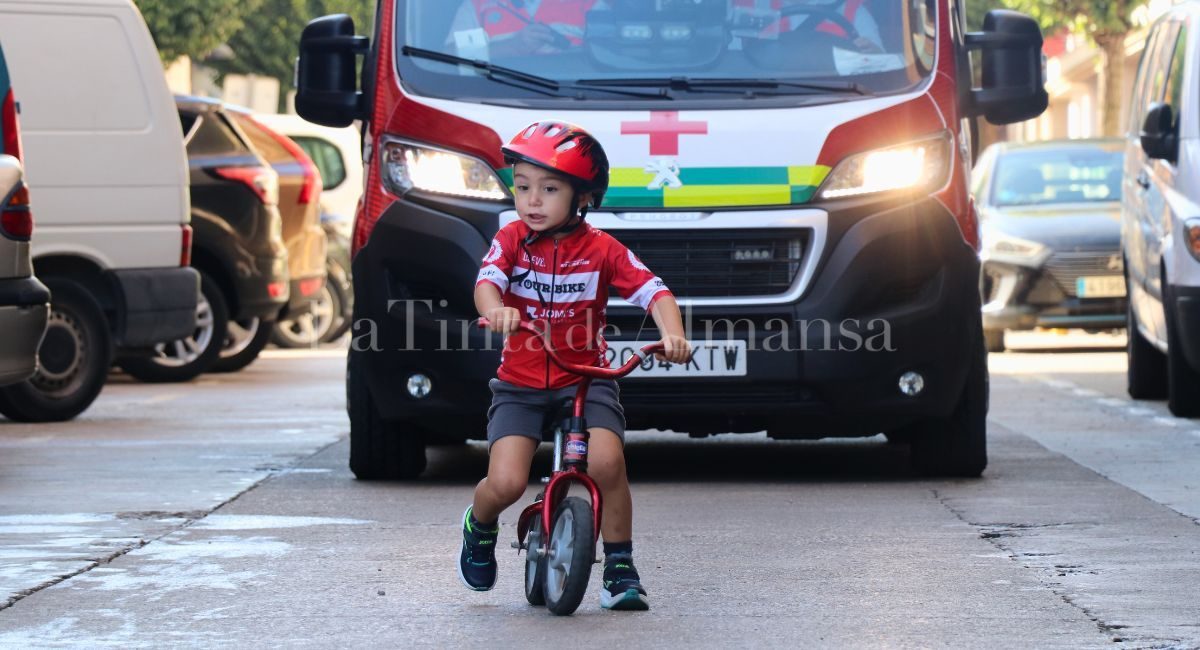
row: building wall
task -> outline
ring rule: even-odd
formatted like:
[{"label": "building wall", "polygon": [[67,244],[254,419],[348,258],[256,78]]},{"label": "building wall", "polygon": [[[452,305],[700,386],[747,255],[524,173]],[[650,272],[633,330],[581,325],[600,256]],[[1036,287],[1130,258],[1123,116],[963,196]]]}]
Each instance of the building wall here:
[{"label": "building wall", "polygon": [[[1047,38],[1046,85],[1050,104],[1041,117],[1009,126],[997,133],[998,139],[1024,141],[1103,136],[1103,53],[1083,37],[1062,33]],[[1152,0],[1134,9],[1131,19],[1138,27],[1126,37],[1120,111],[1119,132],[1127,130],[1128,102],[1149,26],[1172,5],[1183,0]]]}]

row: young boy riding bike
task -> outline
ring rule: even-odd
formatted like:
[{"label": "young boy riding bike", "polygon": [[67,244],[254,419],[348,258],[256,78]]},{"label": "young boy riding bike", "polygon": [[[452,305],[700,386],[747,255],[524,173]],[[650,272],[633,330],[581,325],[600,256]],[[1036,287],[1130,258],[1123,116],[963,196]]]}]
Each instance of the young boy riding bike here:
[{"label": "young boy riding bike", "polygon": [[[522,319],[537,321],[560,356],[572,363],[607,366],[602,332],[610,284],[626,300],[649,311],[663,336],[661,360],[684,364],[691,355],[677,303],[667,287],[620,242],[585,222],[588,207],[599,207],[609,183],[608,159],[599,143],[583,129],[563,122],[545,121],[530,125],[502,148],[506,162],[513,165],[516,210],[520,219],[499,229],[479,273],[474,296],[478,312],[490,321],[490,330],[507,335],[496,379],[489,381],[494,397],[488,413],[489,468],[463,518],[464,540],[459,559],[460,577],[471,590],[490,591],[496,580],[495,544],[500,513],[521,498],[529,482],[531,462],[542,435],[544,423],[575,390],[579,377],[563,371],[550,362],[542,341],[517,328]],[[615,381],[594,380],[587,395],[585,411],[589,435],[588,473],[601,488],[603,506],[601,532],[605,544],[601,607],[616,610],[645,610],[650,605],[632,559],[632,503],[623,457],[624,418]]]}]

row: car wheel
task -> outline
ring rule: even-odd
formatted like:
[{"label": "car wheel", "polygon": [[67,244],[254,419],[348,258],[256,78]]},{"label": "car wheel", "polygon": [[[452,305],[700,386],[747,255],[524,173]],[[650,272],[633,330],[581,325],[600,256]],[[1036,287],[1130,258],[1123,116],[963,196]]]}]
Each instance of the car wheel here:
[{"label": "car wheel", "polygon": [[252,363],[266,346],[272,331],[272,323],[258,318],[250,318],[236,321],[230,321],[225,338],[217,359],[210,368],[210,372],[226,373],[240,371]]},{"label": "car wheel", "polygon": [[1200,417],[1200,372],[1194,369],[1183,354],[1183,339],[1184,333],[1179,331],[1179,326],[1175,316],[1176,312],[1173,292],[1165,282],[1164,303],[1167,329],[1168,351],[1166,356],[1168,397],[1168,408],[1176,417]]},{"label": "car wheel", "polygon": [[997,353],[1004,352],[1006,348],[1005,343],[1005,330],[1001,329],[986,329],[984,332],[985,343],[987,352],[992,353]]},{"label": "car wheel", "polygon": [[334,317],[329,330],[322,339],[323,342],[332,342],[341,338],[351,327],[354,301],[353,296],[353,290],[348,271],[336,263],[331,262],[328,267],[328,279],[326,284],[330,286],[334,309]]},{"label": "car wheel", "polygon": [[425,443],[419,433],[414,429],[407,430],[402,426],[384,421],[378,414],[366,380],[366,370],[363,366],[362,353],[352,349],[347,354],[347,407],[350,423],[350,468],[359,480],[402,479],[414,478],[424,470],[426,465]]},{"label": "car wheel", "polygon": [[309,310],[293,318],[277,321],[272,329],[271,341],[282,348],[310,348],[319,345],[331,329],[340,307],[327,281],[319,292],[316,301],[312,303]]},{"label": "car wheel", "polygon": [[1165,355],[1144,338],[1138,329],[1131,301],[1126,308],[1127,357],[1127,391],[1131,398],[1138,399],[1163,399],[1167,397],[1167,372]]},{"label": "car wheel", "polygon": [[981,325],[978,320],[974,320],[969,359],[970,366],[962,392],[952,413],[947,418],[932,418],[912,425],[904,432],[911,433],[911,458],[914,469],[925,476],[979,477],[987,466],[986,435],[986,419],[989,401],[989,375]]},{"label": "car wheel", "polygon": [[0,388],[0,412],[14,420],[28,422],[45,422],[70,420],[88,408],[99,394],[106,380],[112,357],[112,339],[107,318],[94,298],[79,285],[68,281],[47,281],[52,296],[47,328],[38,352],[38,369],[32,377],[22,382]]},{"label": "car wheel", "polygon": [[156,345],[150,356],[124,358],[118,362],[118,366],[137,379],[147,382],[179,382],[188,381],[210,369],[217,359],[220,351],[220,343],[225,337],[229,322],[227,302],[217,283],[201,270],[201,292],[197,303],[196,324],[193,334],[185,338]]}]

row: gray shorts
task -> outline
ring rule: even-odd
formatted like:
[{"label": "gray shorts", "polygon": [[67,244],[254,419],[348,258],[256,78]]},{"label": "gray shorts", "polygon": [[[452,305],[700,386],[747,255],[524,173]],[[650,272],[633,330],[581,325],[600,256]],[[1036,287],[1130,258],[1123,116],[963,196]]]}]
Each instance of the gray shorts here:
[{"label": "gray shorts", "polygon": [[[562,415],[570,416],[570,407],[560,414],[559,408],[566,400],[575,398],[576,386],[547,390],[528,388],[497,379],[490,379],[489,384],[493,397],[488,413],[488,439],[489,447],[500,438],[512,435],[524,436],[539,441],[543,440],[543,431],[552,431],[558,423],[554,420]],[[624,441],[625,422],[623,409],[619,402],[619,388],[615,381],[597,379],[592,381],[588,391],[584,414],[588,428],[600,427],[614,431]]]}]

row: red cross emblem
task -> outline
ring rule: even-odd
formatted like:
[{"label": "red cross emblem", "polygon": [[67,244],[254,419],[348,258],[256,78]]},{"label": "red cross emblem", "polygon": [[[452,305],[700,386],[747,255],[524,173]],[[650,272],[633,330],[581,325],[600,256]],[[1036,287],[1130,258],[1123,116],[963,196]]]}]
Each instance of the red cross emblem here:
[{"label": "red cross emblem", "polygon": [[678,111],[651,112],[650,121],[640,122],[621,122],[621,135],[649,135],[650,154],[654,156],[678,156],[679,142],[679,136],[687,134],[707,134],[707,123],[700,121],[679,122]]}]

